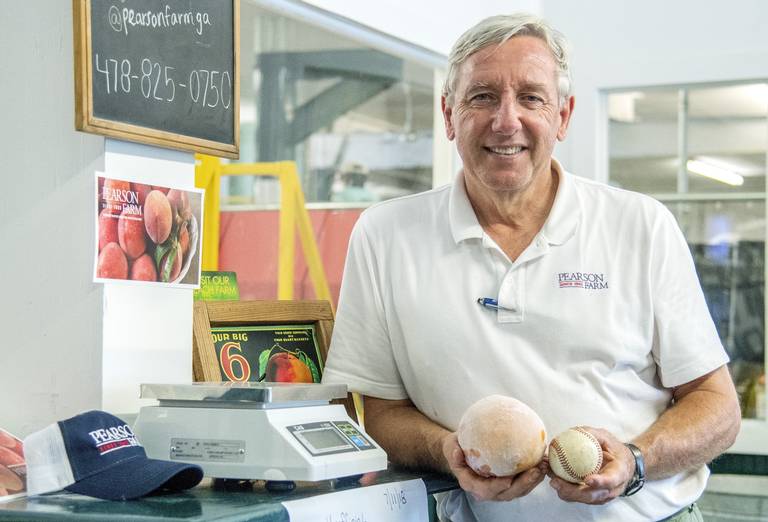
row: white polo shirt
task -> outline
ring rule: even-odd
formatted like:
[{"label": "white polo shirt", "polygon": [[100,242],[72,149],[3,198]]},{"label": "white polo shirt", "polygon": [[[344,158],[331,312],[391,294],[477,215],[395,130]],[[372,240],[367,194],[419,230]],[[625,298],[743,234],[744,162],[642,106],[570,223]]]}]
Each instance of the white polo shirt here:
[{"label": "white polo shirt", "polygon": [[[553,160],[560,181],[553,207],[541,231],[513,263],[481,228],[468,199],[461,174],[452,185],[371,206],[362,214],[352,233],[329,356],[324,371],[323,382],[347,383],[352,391],[385,399],[410,399],[427,417],[454,431],[466,407],[489,394],[504,394],[524,401],[542,417],[550,438],[573,425],[603,427],[625,442],[647,429],[670,404],[670,389],[710,372],[728,361],[706,306],[687,244],[670,212],[655,199],[569,175]],[[598,506],[562,502],[545,480],[529,496],[509,502],[477,502],[456,490],[441,501],[440,509],[454,520],[568,520],[645,521],[664,518],[700,497],[709,472],[704,466],[696,471],[649,483],[636,495]],[[479,297],[495,298],[507,310],[493,311],[476,303]]]}]

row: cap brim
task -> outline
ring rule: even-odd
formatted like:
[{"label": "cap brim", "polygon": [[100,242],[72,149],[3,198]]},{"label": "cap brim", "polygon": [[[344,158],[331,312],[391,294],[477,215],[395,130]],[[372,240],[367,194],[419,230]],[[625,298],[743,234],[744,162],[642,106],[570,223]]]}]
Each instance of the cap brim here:
[{"label": "cap brim", "polygon": [[107,500],[125,500],[138,498],[154,492],[163,490],[178,491],[191,488],[198,484],[203,478],[203,471],[198,465],[151,459],[138,456],[132,459],[127,460],[81,480],[65,488],[68,491]]}]

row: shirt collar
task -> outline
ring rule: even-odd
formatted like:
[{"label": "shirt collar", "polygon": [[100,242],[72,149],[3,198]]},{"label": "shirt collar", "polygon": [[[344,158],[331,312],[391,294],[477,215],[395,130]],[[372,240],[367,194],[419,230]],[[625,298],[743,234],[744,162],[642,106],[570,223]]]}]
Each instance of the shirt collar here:
[{"label": "shirt collar", "polygon": [[[563,170],[559,162],[552,157],[552,167],[558,178],[558,189],[549,215],[540,233],[549,244],[558,245],[565,243],[573,234],[581,219],[581,214],[573,184],[572,175]],[[454,241],[458,243],[466,239],[477,238],[484,238],[484,232],[478,221],[466,192],[463,172],[460,171],[455,177],[451,188],[449,200],[449,221]]]},{"label": "shirt collar", "polygon": [[573,175],[565,171],[556,159],[552,158],[552,168],[558,176],[558,189],[549,215],[542,229],[541,234],[550,244],[557,245],[563,244],[573,236],[581,220],[581,212],[573,180]]}]

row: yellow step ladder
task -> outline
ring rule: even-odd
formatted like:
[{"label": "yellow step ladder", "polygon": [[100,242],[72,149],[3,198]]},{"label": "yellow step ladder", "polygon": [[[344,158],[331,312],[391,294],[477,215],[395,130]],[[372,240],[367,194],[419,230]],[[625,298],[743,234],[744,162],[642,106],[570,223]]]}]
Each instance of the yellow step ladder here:
[{"label": "yellow step ladder", "polygon": [[328,301],[333,305],[325,273],[307,210],[295,162],[290,161],[222,164],[219,158],[206,155],[196,155],[195,183],[197,187],[205,189],[205,195],[202,246],[202,270],[218,270],[220,226],[220,185],[222,176],[234,176],[245,175],[276,177],[280,184],[279,242],[278,247],[278,283],[277,298],[281,300],[292,300],[294,295],[295,232],[298,231],[310,278],[314,288],[316,298]]}]

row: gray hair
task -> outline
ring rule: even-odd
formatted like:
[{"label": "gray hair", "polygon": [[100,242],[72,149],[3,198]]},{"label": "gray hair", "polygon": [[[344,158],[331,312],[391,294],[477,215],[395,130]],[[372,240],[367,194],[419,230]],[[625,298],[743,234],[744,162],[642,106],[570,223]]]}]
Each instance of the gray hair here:
[{"label": "gray hair", "polygon": [[561,107],[571,94],[572,82],[569,61],[569,44],[564,35],[552,27],[543,19],[528,13],[518,13],[509,15],[498,15],[486,18],[462,34],[452,48],[448,58],[448,69],[442,92],[450,106],[451,105],[458,71],[463,62],[470,56],[488,45],[496,44],[500,46],[514,36],[531,36],[536,37],[544,41],[550,49],[558,67],[558,94]]}]

